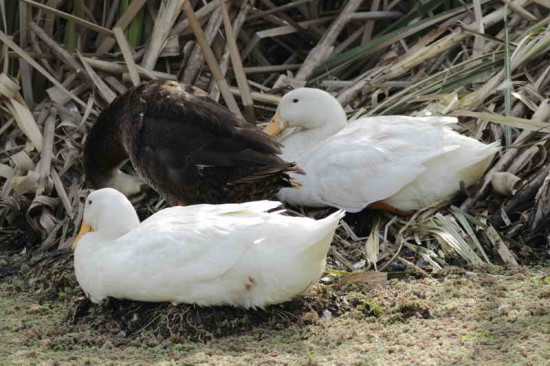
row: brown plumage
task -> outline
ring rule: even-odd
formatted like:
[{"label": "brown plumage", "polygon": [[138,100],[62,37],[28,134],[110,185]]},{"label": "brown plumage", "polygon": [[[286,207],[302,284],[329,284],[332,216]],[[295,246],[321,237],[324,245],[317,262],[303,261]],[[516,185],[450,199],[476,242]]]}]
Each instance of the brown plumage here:
[{"label": "brown plumage", "polygon": [[197,88],[172,81],[156,80],[141,84],[115,99],[100,115],[88,135],[84,151],[87,180],[96,188],[111,186],[129,194],[135,193],[137,184],[129,176],[120,174],[119,167],[128,157],[143,180],[165,197],[170,204],[181,202],[188,204],[239,202],[271,198],[281,188],[296,185],[289,176],[289,172],[300,172],[295,164],[286,162],[276,155],[281,153],[279,143],[256,127],[237,116],[210,98],[207,93]]}]

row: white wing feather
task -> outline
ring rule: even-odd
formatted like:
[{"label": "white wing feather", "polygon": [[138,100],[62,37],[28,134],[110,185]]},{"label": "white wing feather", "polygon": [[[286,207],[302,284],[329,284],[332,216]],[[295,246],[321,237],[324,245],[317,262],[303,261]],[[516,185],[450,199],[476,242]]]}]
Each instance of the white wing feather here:
[{"label": "white wing feather", "polygon": [[388,198],[413,181],[426,171],[424,163],[457,148],[457,146],[443,146],[442,139],[444,132],[442,126],[456,122],[455,118],[415,118],[400,116],[389,116],[387,117],[365,118],[351,122],[347,127],[325,141],[298,160],[298,164],[307,172],[305,188],[316,192],[320,201],[328,205],[345,209],[351,212],[359,211],[371,203]]},{"label": "white wing feather", "polygon": [[[190,222],[200,222],[203,218],[207,218],[208,220],[217,219],[218,215],[222,215],[230,213],[245,212],[254,212],[259,213],[268,211],[282,206],[282,203],[277,201],[262,200],[243,203],[231,204],[220,204],[216,205],[204,204],[183,207],[179,206],[170,207],[156,213],[143,221],[143,224],[153,222],[160,221],[177,216],[179,220]],[[280,212],[281,214],[284,210]]]},{"label": "white wing feather", "polygon": [[[142,268],[144,272],[151,271],[150,275],[154,277],[155,263],[150,263],[150,257],[159,261],[159,255],[165,268],[174,268],[180,278],[186,273],[197,281],[206,281],[220,276],[233,265],[254,241],[250,238],[258,238],[257,228],[273,219],[273,214],[261,213],[281,206],[280,202],[266,200],[250,202],[240,204],[200,205],[185,207],[173,207],[162,210],[145,220],[135,229],[128,234],[118,239],[112,247],[117,255],[105,256],[120,262],[110,264],[109,268],[122,268],[133,265]],[[141,277],[145,273],[135,274]],[[233,234],[229,241],[229,233]],[[211,266],[204,265],[211,262]]]},{"label": "white wing feather", "polygon": [[[190,297],[192,292],[201,289],[200,284],[214,284],[239,263],[244,256],[259,250],[271,261],[287,252],[292,253],[307,249],[314,241],[316,235],[325,233],[328,221],[294,217],[262,212],[280,206],[279,202],[261,201],[242,204],[212,205],[201,205],[204,207],[175,207],[161,211],[143,222],[135,229],[118,239],[110,245],[103,247],[98,246],[94,258],[101,258],[102,263],[95,265],[104,268],[96,277],[100,293],[115,294],[119,297],[136,298],[149,298],[154,294],[159,298],[163,298],[162,294],[173,294],[174,287]],[[343,213],[339,213],[330,220],[337,220]],[[144,285],[129,287],[128,283]],[[136,271],[127,271],[133,267]]]}]

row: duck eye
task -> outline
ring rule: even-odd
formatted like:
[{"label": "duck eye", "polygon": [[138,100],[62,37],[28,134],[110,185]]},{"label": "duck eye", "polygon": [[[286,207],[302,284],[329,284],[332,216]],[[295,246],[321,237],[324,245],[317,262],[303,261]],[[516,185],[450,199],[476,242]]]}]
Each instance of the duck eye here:
[{"label": "duck eye", "polygon": [[297,103],[299,100],[300,99],[293,99],[293,103]]},{"label": "duck eye", "polygon": [[92,200],[88,200],[88,204],[91,205],[92,204]]}]

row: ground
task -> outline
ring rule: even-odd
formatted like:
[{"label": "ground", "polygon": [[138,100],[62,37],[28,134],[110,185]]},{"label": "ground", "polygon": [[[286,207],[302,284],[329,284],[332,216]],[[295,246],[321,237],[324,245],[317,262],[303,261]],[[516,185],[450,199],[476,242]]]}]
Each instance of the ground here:
[{"label": "ground", "polygon": [[[12,276],[0,283],[0,364],[7,365],[251,365],[477,365],[547,365],[550,358],[550,273],[549,267],[505,269],[497,267],[465,270],[452,267],[436,278],[411,278],[391,279],[386,286],[372,289],[354,283],[339,288],[335,284],[316,286],[311,294],[281,307],[273,307],[266,312],[256,311],[245,317],[248,324],[219,336],[203,337],[201,341],[188,339],[185,334],[168,336],[159,326],[151,327],[164,314],[192,314],[186,306],[156,308],[156,316],[132,332],[123,331],[120,323],[137,317],[142,306],[137,303],[112,303],[102,306],[84,304],[80,294],[52,296],[44,287],[21,275]],[[197,311],[192,315],[206,317],[221,312],[227,320],[217,320],[220,329],[229,329],[228,324],[247,312],[230,313],[224,308]],[[164,330],[181,325],[172,318]],[[122,317],[122,309],[132,316]],[[179,323],[190,321],[181,317]]]}]

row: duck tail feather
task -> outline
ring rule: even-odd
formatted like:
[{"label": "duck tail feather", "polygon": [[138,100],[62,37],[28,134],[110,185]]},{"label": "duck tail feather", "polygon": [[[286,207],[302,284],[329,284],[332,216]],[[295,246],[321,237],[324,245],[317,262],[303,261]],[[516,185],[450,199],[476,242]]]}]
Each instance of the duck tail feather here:
[{"label": "duck tail feather", "polygon": [[340,220],[345,216],[346,212],[347,211],[343,209],[339,209],[339,210],[320,220],[318,221],[325,223],[335,223],[333,222],[339,223]]}]

